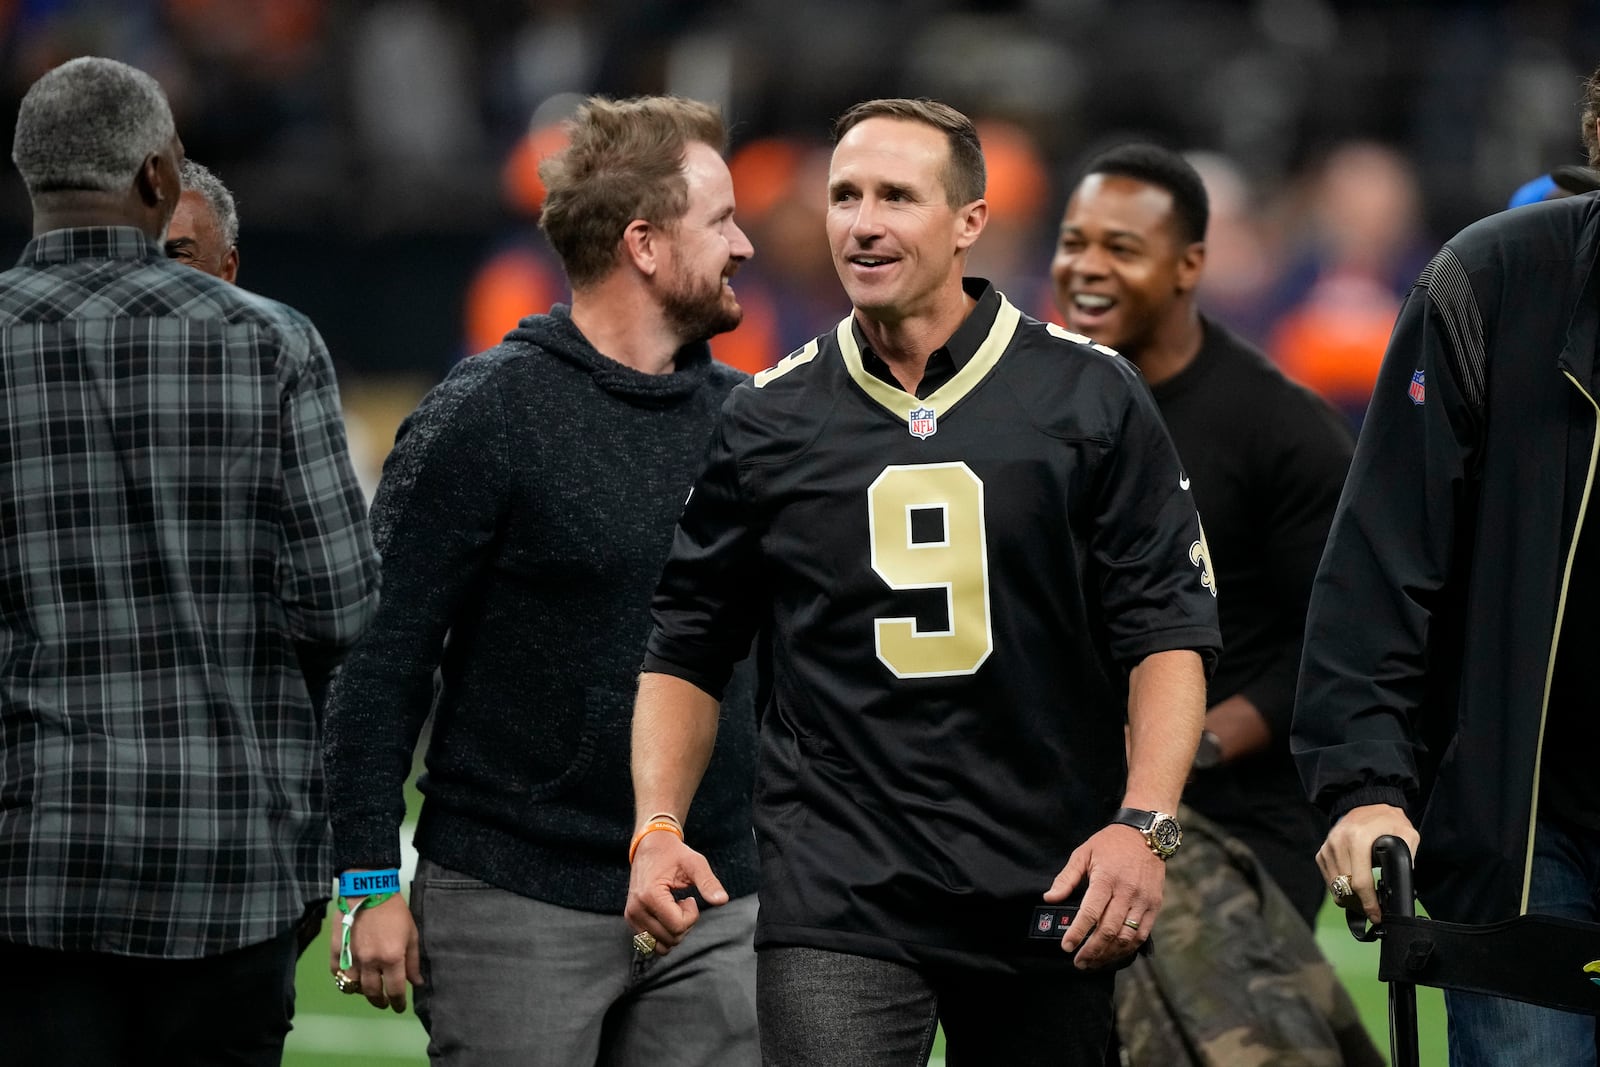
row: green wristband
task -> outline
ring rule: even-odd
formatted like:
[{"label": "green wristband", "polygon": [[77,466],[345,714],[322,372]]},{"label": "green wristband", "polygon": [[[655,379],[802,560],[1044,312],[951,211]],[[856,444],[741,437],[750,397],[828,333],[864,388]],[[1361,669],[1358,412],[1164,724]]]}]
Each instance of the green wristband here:
[{"label": "green wristband", "polygon": [[357,912],[363,909],[378,906],[395,896],[396,892],[383,892],[355,898],[353,902],[342,895],[336,898],[337,907],[343,913],[341,941],[340,962],[341,970],[348,969],[353,963],[350,945],[354,920]]}]

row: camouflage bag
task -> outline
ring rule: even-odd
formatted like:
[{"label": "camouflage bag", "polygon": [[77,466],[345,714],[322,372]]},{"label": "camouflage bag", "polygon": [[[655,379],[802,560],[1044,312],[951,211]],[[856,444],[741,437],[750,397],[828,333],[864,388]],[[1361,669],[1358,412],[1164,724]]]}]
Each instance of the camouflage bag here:
[{"label": "camouflage bag", "polygon": [[1167,862],[1164,903],[1158,919],[1155,951],[1119,973],[1116,985],[1116,1015],[1124,1065],[1147,1067],[1382,1067],[1387,1061],[1371,1041],[1348,994],[1293,906],[1248,849],[1191,809],[1182,808],[1179,817],[1184,829],[1183,847]]}]

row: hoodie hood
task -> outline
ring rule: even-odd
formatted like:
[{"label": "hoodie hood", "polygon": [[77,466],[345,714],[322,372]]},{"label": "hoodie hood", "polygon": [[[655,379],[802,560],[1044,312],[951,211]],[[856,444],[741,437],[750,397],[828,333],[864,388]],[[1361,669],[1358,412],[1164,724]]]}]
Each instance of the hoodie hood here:
[{"label": "hoodie hood", "polygon": [[505,341],[530,344],[590,374],[598,388],[636,403],[652,406],[671,406],[691,396],[705,380],[712,364],[709,346],[704,340],[686,344],[675,353],[673,372],[661,374],[647,374],[614,360],[595,349],[571,319],[569,305],[555,304],[548,315],[529,315],[505,336]]}]

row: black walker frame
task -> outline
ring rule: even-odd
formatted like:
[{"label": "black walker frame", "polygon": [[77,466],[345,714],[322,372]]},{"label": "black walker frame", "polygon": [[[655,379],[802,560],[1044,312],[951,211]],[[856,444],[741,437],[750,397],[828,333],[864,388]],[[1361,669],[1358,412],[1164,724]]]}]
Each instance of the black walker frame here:
[{"label": "black walker frame", "polygon": [[1528,915],[1486,925],[1461,925],[1417,917],[1409,847],[1398,837],[1384,836],[1373,844],[1373,865],[1382,872],[1376,886],[1383,922],[1370,926],[1360,908],[1347,912],[1347,923],[1358,941],[1380,941],[1379,978],[1388,984],[1391,1057],[1392,1067],[1419,1067],[1416,985],[1488,994],[1584,1014],[1600,1015],[1600,925],[1550,916]]}]

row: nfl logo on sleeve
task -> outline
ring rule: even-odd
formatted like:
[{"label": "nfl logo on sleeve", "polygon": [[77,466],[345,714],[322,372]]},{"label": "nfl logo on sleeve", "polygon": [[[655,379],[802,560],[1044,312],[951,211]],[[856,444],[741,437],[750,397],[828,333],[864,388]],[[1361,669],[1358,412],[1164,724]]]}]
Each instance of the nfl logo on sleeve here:
[{"label": "nfl logo on sleeve", "polygon": [[1413,375],[1408,390],[1408,394],[1414,405],[1421,406],[1425,399],[1425,380],[1424,371],[1418,370]]},{"label": "nfl logo on sleeve", "polygon": [[935,411],[931,408],[915,408],[910,411],[908,425],[910,434],[919,439],[926,439],[934,434],[937,428]]}]

